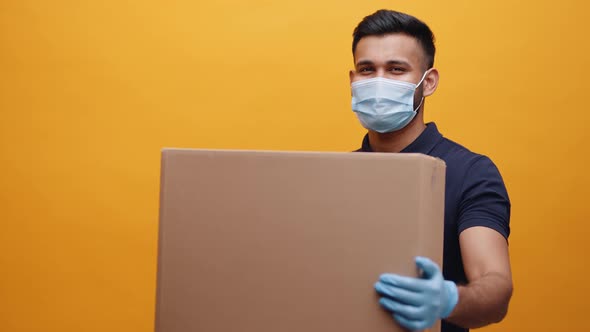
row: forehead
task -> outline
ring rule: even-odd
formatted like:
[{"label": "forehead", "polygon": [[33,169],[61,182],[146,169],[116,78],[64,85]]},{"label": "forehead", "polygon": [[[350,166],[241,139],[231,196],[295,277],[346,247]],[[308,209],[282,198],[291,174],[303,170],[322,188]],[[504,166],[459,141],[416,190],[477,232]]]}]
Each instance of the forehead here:
[{"label": "forehead", "polygon": [[354,54],[355,62],[367,60],[377,63],[384,63],[393,60],[399,60],[407,62],[414,66],[419,66],[423,63],[424,53],[420,44],[416,39],[408,35],[395,33],[397,34],[388,34],[380,36],[367,36],[362,38],[358,43]]}]

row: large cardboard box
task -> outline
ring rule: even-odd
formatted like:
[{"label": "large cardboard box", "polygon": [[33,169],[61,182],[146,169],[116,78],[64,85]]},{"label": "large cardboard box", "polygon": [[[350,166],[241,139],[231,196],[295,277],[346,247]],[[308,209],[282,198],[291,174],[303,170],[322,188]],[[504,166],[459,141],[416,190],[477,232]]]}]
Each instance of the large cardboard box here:
[{"label": "large cardboard box", "polygon": [[[445,164],[440,160],[419,154],[338,153],[191,150],[165,149],[162,155],[161,191],[156,323],[156,332],[183,332],[192,331],[215,332],[281,332],[296,331],[381,332],[402,331],[389,314],[380,308],[373,286],[382,272],[393,272],[411,276],[418,276],[413,256],[424,255],[442,264]],[[440,330],[438,324],[432,331]]]}]

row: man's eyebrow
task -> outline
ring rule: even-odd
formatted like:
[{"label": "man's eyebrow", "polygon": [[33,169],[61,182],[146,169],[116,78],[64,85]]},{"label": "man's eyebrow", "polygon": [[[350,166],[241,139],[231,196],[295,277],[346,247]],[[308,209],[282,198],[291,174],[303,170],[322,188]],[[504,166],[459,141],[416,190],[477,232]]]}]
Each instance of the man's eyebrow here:
[{"label": "man's eyebrow", "polygon": [[362,60],[356,63],[357,68],[359,66],[369,65],[373,65],[373,62],[369,60]]},{"label": "man's eyebrow", "polygon": [[406,62],[407,61],[397,60],[390,60],[385,63],[388,65],[401,65],[409,67],[411,67],[410,63]]},{"label": "man's eyebrow", "polygon": [[[401,65],[409,67],[411,67],[410,63],[407,62],[402,60],[390,60],[386,62],[386,65]],[[361,60],[355,64],[357,65],[355,66],[374,65],[374,63],[370,60]]]}]

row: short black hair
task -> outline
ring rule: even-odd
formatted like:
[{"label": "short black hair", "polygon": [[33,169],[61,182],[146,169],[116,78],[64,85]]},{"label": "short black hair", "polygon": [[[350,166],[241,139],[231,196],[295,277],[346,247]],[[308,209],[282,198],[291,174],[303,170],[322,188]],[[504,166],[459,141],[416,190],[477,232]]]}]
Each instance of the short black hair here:
[{"label": "short black hair", "polygon": [[380,36],[392,33],[403,33],[416,39],[422,47],[426,56],[426,62],[429,69],[434,65],[435,47],[434,43],[435,39],[434,35],[430,29],[426,24],[415,17],[407,14],[391,10],[386,10],[382,9],[364,18],[353,31],[353,42],[352,47],[353,57],[358,43],[363,37],[370,36]]}]

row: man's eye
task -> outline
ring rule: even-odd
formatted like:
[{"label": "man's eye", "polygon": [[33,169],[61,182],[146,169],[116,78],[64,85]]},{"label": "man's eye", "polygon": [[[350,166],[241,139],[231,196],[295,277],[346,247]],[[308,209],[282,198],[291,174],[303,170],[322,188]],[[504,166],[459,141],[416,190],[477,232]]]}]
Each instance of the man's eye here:
[{"label": "man's eye", "polygon": [[361,68],[359,71],[359,72],[364,73],[372,72],[373,71],[372,68],[368,67],[364,67],[366,68]]},{"label": "man's eye", "polygon": [[400,67],[392,67],[390,70],[393,72],[404,72],[405,70],[404,68]]}]

